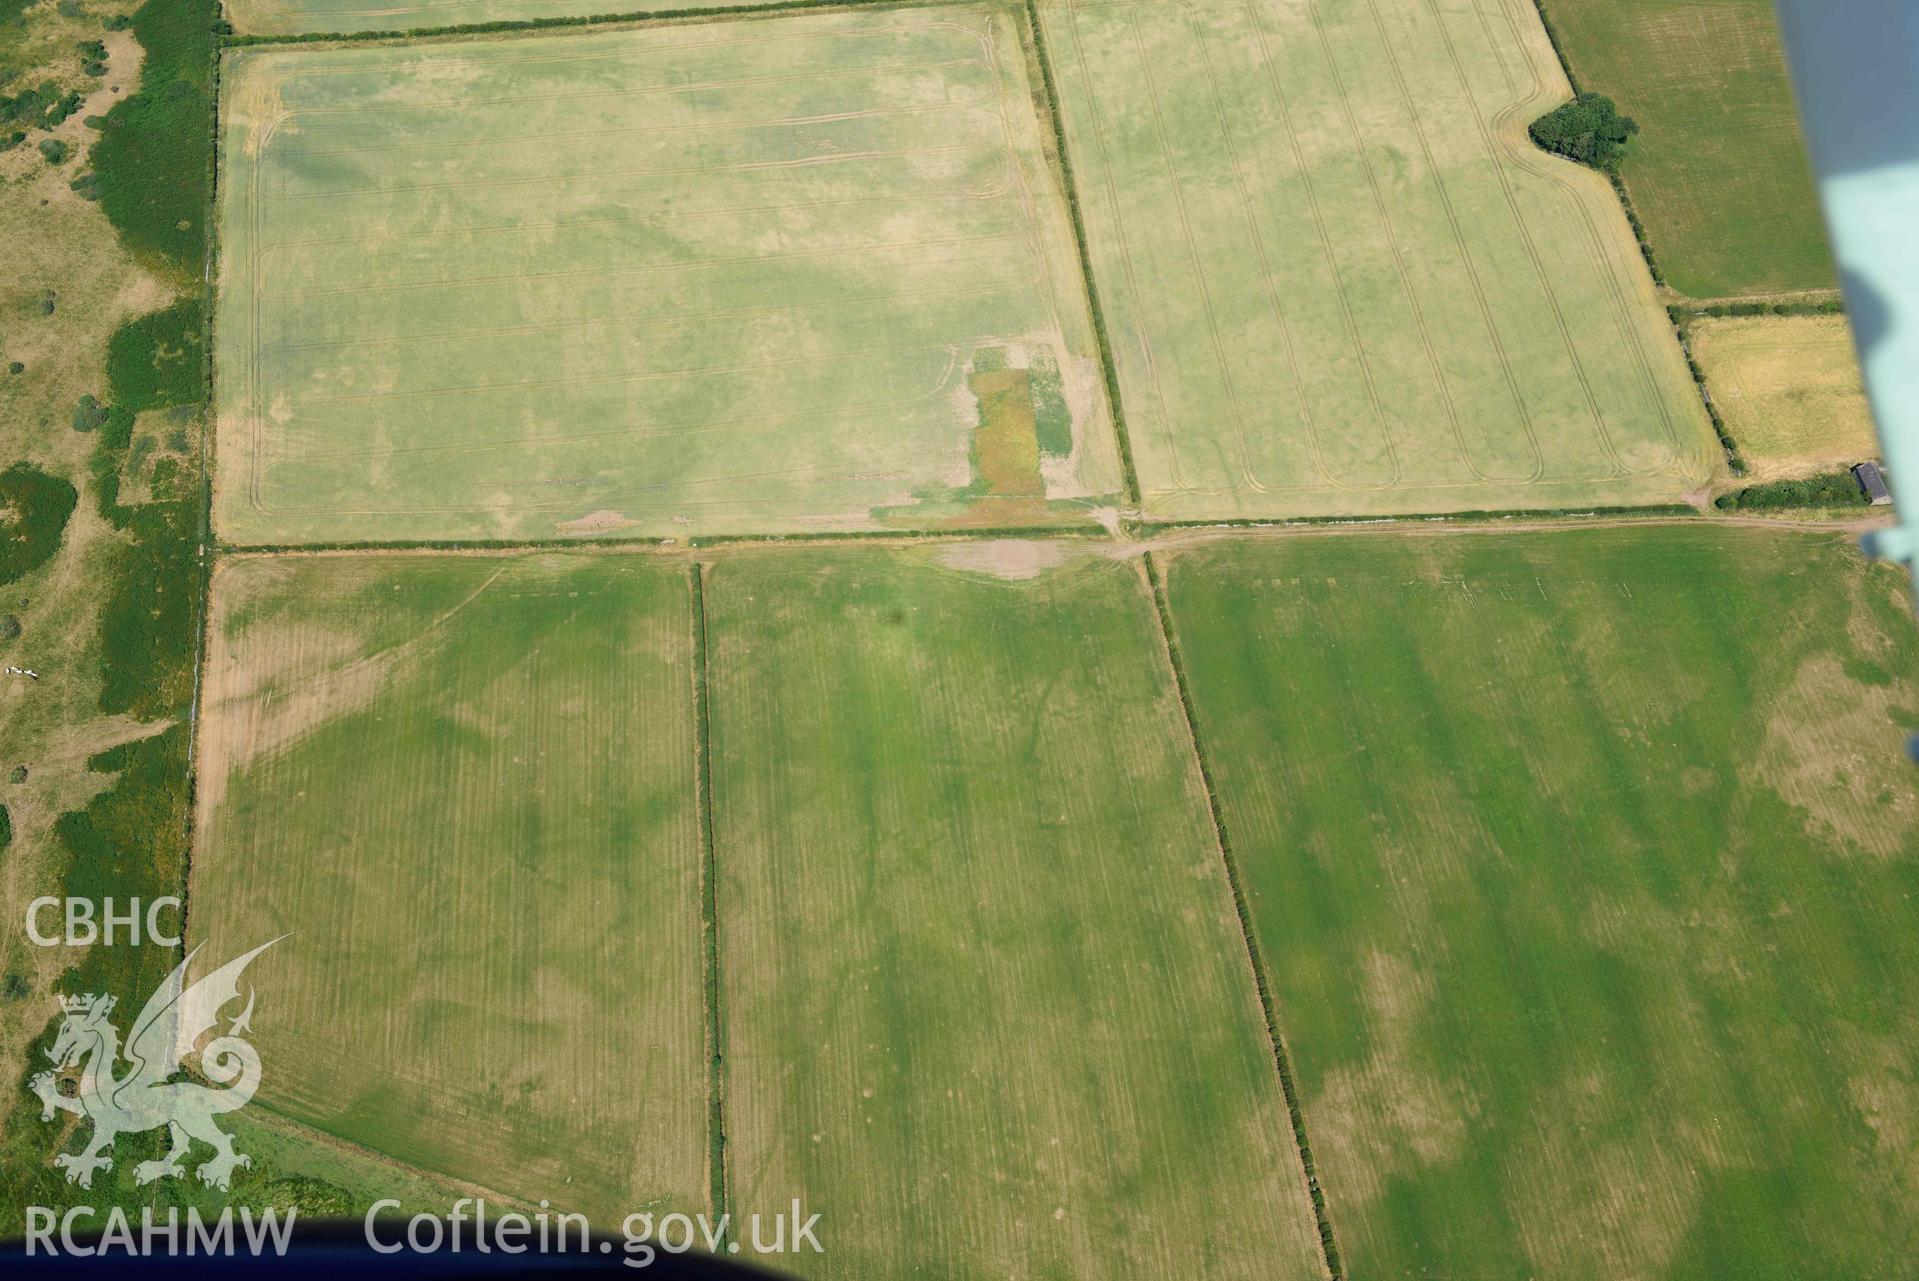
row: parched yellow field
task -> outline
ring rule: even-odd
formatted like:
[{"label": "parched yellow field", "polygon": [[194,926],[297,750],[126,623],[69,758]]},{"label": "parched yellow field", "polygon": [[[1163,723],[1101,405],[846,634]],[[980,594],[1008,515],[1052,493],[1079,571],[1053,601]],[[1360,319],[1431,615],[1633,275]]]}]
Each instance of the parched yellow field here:
[{"label": "parched yellow field", "polygon": [[[611,12],[634,12],[648,6],[616,0],[232,0],[224,9],[237,29],[243,33],[269,35],[395,31],[418,31],[493,22],[590,17]],[[752,0],[703,0],[699,3],[655,4],[652,8],[723,8]]]},{"label": "parched yellow field", "polygon": [[813,14],[507,39],[229,53],[224,67],[215,526],[225,541],[248,544],[725,533],[1090,521],[1121,489],[1119,463],[1063,193],[1046,153],[1016,10],[1000,4]]},{"label": "parched yellow field", "polygon": [[249,972],[260,994],[253,1025],[265,1068],[260,1105],[407,1163],[531,1200],[542,1197],[611,1220],[644,1204],[704,1208],[708,1151],[694,745],[690,587],[683,567],[636,558],[544,556],[257,558],[228,562],[215,577],[198,772],[199,835],[191,882],[193,936],[229,953],[286,934]]},{"label": "parched yellow field", "polygon": [[1603,177],[1537,151],[1524,129],[1570,93],[1529,0],[1307,0],[1298,4],[1251,0],[1052,0],[1041,11],[1147,515],[1186,518],[1413,512],[1673,501],[1703,482],[1718,463],[1713,437],[1617,201]]},{"label": "parched yellow field", "polygon": [[1762,316],[1699,319],[1692,324],[1692,352],[1706,374],[1708,390],[1757,480],[1784,479],[1832,471],[1878,456],[1879,448],[1848,322],[1840,316]]}]

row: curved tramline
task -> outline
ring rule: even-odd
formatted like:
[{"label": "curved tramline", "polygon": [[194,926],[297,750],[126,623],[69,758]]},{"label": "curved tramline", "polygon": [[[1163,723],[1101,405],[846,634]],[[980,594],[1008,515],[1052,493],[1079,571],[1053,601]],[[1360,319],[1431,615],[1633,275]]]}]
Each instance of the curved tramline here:
[{"label": "curved tramline", "polygon": [[1422,0],[1278,6],[1255,0],[1055,0],[1037,7],[1056,82],[1147,516],[1174,519],[1404,513],[1673,501],[1706,481],[1715,460],[1708,424],[1605,181],[1537,153],[1524,124],[1567,93],[1536,17],[1511,1],[1447,8]]}]

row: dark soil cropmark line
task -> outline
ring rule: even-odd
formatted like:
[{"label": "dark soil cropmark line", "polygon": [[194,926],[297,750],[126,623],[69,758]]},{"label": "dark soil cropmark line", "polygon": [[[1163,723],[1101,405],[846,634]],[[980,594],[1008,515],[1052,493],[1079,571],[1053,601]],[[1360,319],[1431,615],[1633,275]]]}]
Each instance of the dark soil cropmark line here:
[{"label": "dark soil cropmark line", "polygon": [[727,1222],[730,1200],[726,1148],[724,1042],[719,973],[719,931],[710,748],[709,662],[702,563],[696,560],[690,565],[689,578],[693,620],[696,769],[698,791],[702,933],[704,944],[704,988],[708,1060],[709,1192],[716,1224]]},{"label": "dark soil cropmark line", "polygon": [[1257,941],[1249,907],[1193,707],[1183,661],[1173,626],[1160,572],[1150,550],[1140,557],[1149,583],[1158,624],[1173,674],[1185,724],[1201,777],[1218,848],[1230,889],[1290,1120],[1294,1141],[1311,1203],[1327,1272],[1334,1281],[1344,1281],[1343,1264],[1305,1128],[1304,1116],[1289,1055],[1279,1021],[1277,1007]]}]

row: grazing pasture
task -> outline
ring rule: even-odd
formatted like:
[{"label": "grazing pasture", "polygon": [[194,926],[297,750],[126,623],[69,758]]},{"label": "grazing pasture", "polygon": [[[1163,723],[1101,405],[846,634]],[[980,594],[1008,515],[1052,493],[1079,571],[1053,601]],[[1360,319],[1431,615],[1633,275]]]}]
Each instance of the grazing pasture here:
[{"label": "grazing pasture", "polygon": [[706,1206],[707,1116],[689,584],[683,567],[630,556],[277,558],[228,561],[216,576],[198,764],[199,835],[190,884],[193,935],[228,955],[286,933],[253,967],[265,1108],[429,1171],[611,1219],[646,1204],[693,1210]]},{"label": "grazing pasture", "polygon": [[791,16],[545,37],[229,54],[225,68],[215,527],[237,543],[728,533],[1090,521],[1122,483],[1069,224],[1032,95],[1015,9],[957,7]]},{"label": "grazing pasture", "polygon": [[1844,317],[1787,315],[1695,319],[1691,325],[1691,347],[1726,426],[1748,461],[1755,482],[1832,472],[1880,454],[1850,329]]},{"label": "grazing pasture", "polygon": [[878,550],[732,553],[710,569],[706,590],[729,1165],[735,1210],[783,1206],[796,1196],[823,1217],[824,1254],[780,1261],[820,1277],[1304,1278],[1322,1275],[1310,1207],[1248,961],[1150,600],[1138,565],[1046,545],[978,544],[904,553]]},{"label": "grazing pasture", "polygon": [[1672,501],[1703,482],[1716,464],[1710,431],[1617,201],[1602,176],[1540,153],[1524,134],[1528,122],[1570,94],[1535,14],[1523,0],[1464,5],[1408,0],[1298,3],[1057,0],[1040,11],[1147,514],[1170,518],[1369,514]]},{"label": "grazing pasture", "polygon": [[1205,744],[1290,1042],[1310,1138],[1353,1277],[1726,1278],[1901,1275],[1919,1224],[1913,1121],[1919,1114],[1919,796],[1902,737],[1919,719],[1919,655],[1902,578],[1828,533],[1666,527],[1526,533],[1310,537],[1211,544],[1165,562],[1170,600]]},{"label": "grazing pasture", "polygon": [[1697,298],[1831,288],[1837,284],[1770,0],[1545,0],[1545,8],[1582,88],[1608,94],[1643,126],[1621,170],[1666,280],[1677,290]]}]

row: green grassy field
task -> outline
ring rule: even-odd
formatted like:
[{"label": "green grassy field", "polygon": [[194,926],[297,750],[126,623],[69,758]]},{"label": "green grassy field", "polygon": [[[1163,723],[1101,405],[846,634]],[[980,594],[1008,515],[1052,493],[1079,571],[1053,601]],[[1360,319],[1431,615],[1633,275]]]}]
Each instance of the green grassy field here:
[{"label": "green grassy field", "polygon": [[1046,159],[1013,10],[981,7],[862,12],[426,45],[230,53],[224,75],[216,528],[241,543],[721,532],[1084,521],[1121,483],[1064,202]]},{"label": "green grassy field", "polygon": [[1308,537],[1188,550],[1168,562],[1169,595],[1206,744],[1288,1033],[1330,1213],[1354,1277],[1774,1278],[1903,1276],[1919,1226],[1919,836],[1919,797],[1901,739],[1919,719],[1919,656],[1901,574],[1866,566],[1837,535],[1746,530],[1647,528],[1533,533]]},{"label": "green grassy field", "polygon": [[266,1071],[260,1099],[271,1109],[421,1168],[603,1215],[663,1203],[682,1209],[704,1207],[708,1147],[694,765],[691,596],[684,567],[640,559],[553,556],[232,560],[217,575],[198,770],[199,829],[191,886],[193,935],[230,954],[290,931],[249,973],[260,993],[254,1026]]},{"label": "green grassy field", "polygon": [[1540,153],[1524,136],[1527,123],[1569,93],[1536,17],[1522,0],[1466,8],[1400,0],[1279,6],[1214,0],[1112,4],[1063,1],[1043,7],[1043,23],[1148,514],[1175,518],[1408,512],[1668,501],[1703,482],[1715,463],[1709,429],[1616,200],[1602,177]]},{"label": "green grassy field", "polygon": [[1770,0],[1545,0],[1545,7],[1582,88],[1607,93],[1643,127],[1621,170],[1666,279],[1678,291],[1699,298],[1833,288],[1836,280]]},{"label": "green grassy field", "polygon": [[[978,548],[963,551],[758,553],[723,559],[708,576],[713,761],[732,1201],[737,1212],[801,1201],[824,1215],[825,1254],[784,1261],[811,1275],[841,1277],[1305,1277],[1321,1275],[1310,1210],[1252,980],[1153,612],[1137,565],[1088,556],[1061,566]],[[967,557],[974,570],[939,563],[941,554]]]}]

